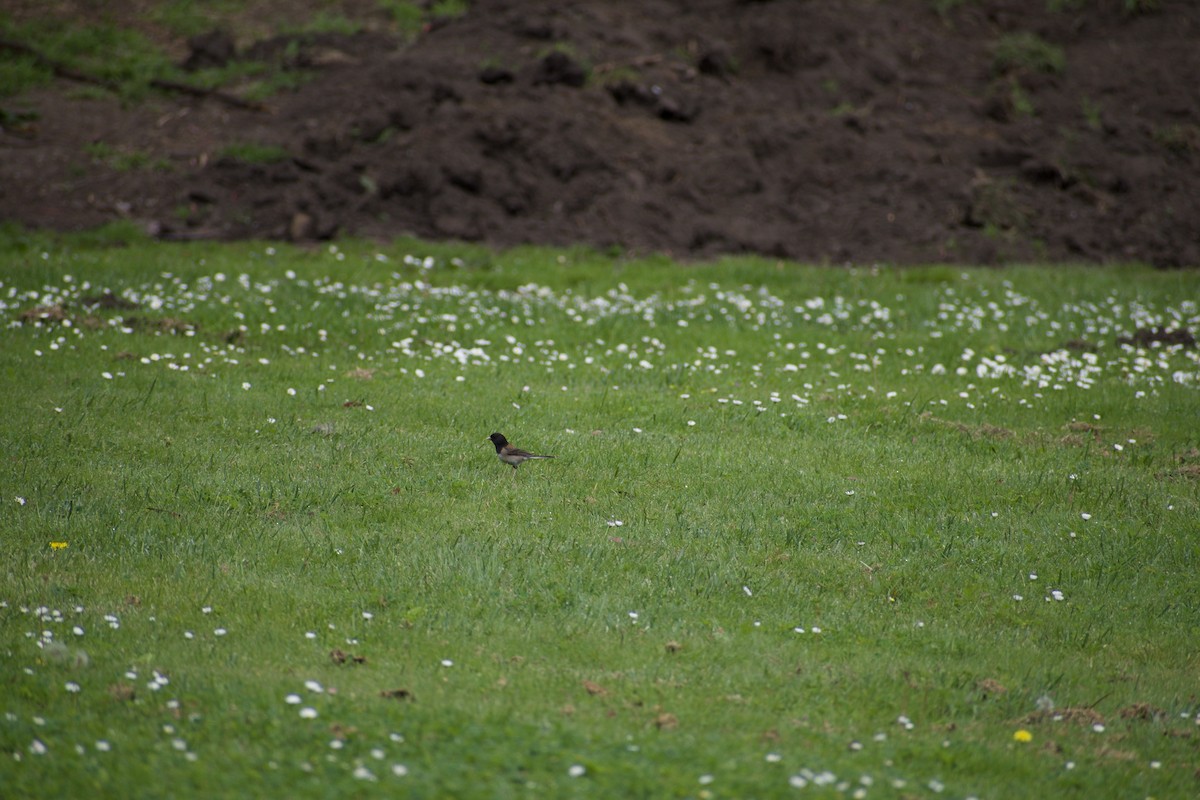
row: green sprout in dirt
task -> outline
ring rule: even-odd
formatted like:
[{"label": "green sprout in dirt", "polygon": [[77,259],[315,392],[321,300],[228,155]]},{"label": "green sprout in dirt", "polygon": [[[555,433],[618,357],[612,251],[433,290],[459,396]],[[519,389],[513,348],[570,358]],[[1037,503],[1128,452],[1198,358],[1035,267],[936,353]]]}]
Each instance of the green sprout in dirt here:
[{"label": "green sprout in dirt", "polygon": [[1172,124],[1156,128],[1153,133],[1154,139],[1169,149],[1181,155],[1200,151],[1200,126],[1185,124]]},{"label": "green sprout in dirt", "polygon": [[1094,131],[1099,131],[1103,128],[1102,108],[1097,102],[1088,97],[1083,97],[1080,102],[1081,104],[1081,110],[1088,128]]},{"label": "green sprout in dirt", "polygon": [[418,5],[408,0],[378,0],[378,6],[390,16],[393,23],[400,32],[414,38],[420,31],[424,23],[424,12]]},{"label": "green sprout in dirt", "polygon": [[101,163],[118,172],[123,172],[146,169],[160,171],[165,171],[171,168],[170,162],[166,158],[156,157],[143,151],[127,148],[116,148],[102,141],[98,141],[89,144],[84,148],[87,155],[95,162]]},{"label": "green sprout in dirt", "polygon": [[429,23],[456,19],[463,16],[469,11],[469,3],[464,0],[440,0],[427,7],[410,0],[377,0],[377,5],[391,17],[393,23],[400,33],[409,38],[416,38]]},{"label": "green sprout in dirt", "polygon": [[1153,13],[1161,10],[1162,6],[1162,0],[1124,0],[1123,7],[1126,14],[1132,16]]},{"label": "green sprout in dirt", "polygon": [[[1161,10],[1161,0],[1121,0],[1121,7],[1124,14],[1128,16],[1134,16],[1151,13]],[[1101,6],[1100,0],[1047,0],[1047,9],[1053,12],[1073,12],[1085,9],[1088,5]]]},{"label": "green sprout in dirt", "polygon": [[935,12],[944,18],[947,17],[957,9],[973,1],[971,0],[929,0]]},{"label": "green sprout in dirt", "polygon": [[994,45],[992,68],[995,75],[1021,71],[1051,74],[1059,74],[1063,72],[1066,62],[1065,55],[1062,49],[1050,43],[1033,33],[1025,31],[1003,35]]},{"label": "green sprout in dirt", "polygon": [[230,18],[246,8],[250,0],[164,0],[153,4],[148,16],[152,20],[178,36],[187,37],[207,32],[213,29],[216,23]]},{"label": "green sprout in dirt", "polygon": [[218,151],[218,156],[250,164],[271,164],[281,162],[291,157],[286,149],[277,145],[249,142],[228,144]]},{"label": "green sprout in dirt", "polygon": [[327,33],[345,36],[351,36],[362,30],[363,24],[355,20],[324,10],[297,24],[284,24],[281,28],[281,32],[297,34],[312,33]]},{"label": "green sprout in dirt", "polygon": [[1036,108],[1029,94],[1016,79],[1011,79],[1008,83],[1008,97],[1014,114],[1020,117],[1029,117],[1034,116],[1036,112]]},{"label": "green sprout in dirt", "polygon": [[439,0],[430,6],[429,13],[431,18],[441,20],[456,19],[466,15],[469,10],[469,3],[465,0]]}]

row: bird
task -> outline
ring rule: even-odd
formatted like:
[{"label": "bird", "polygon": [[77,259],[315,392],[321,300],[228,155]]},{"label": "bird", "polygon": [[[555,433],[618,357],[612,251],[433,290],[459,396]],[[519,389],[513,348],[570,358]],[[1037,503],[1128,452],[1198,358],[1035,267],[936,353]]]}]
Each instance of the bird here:
[{"label": "bird", "polygon": [[522,462],[532,459],[544,459],[555,458],[551,455],[539,455],[517,448],[509,443],[503,433],[493,432],[488,438],[495,446],[497,457],[503,462],[512,466],[515,472]]}]

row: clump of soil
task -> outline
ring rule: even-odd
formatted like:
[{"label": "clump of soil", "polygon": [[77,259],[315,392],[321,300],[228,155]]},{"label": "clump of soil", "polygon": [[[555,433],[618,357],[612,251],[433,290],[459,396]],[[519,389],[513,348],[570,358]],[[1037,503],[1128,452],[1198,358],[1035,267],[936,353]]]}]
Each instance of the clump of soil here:
[{"label": "clump of soil", "polygon": [[[0,219],[55,229],[80,229],[127,216],[166,238],[275,238],[305,241],[346,234],[388,238],[401,234],[508,245],[580,243],[689,258],[744,252],[822,262],[1146,261],[1165,266],[1200,266],[1200,100],[1193,81],[1200,72],[1200,3],[1163,0],[1152,13],[1129,14],[1121,1],[1098,0],[1054,12],[1044,0],[976,0],[940,15],[929,0],[788,2],[650,0],[640,3],[473,0],[464,16],[434,24],[412,41],[378,31],[277,37],[236,47],[220,32],[175,45],[191,67],[272,53],[314,79],[268,100],[266,112],[211,96],[165,93],[135,106],[81,96],[66,79],[22,98],[0,100],[10,119],[32,112],[37,123],[0,132]],[[96,141],[140,160],[95,159],[85,149]],[[243,145],[269,146],[275,157],[248,157]]]}]

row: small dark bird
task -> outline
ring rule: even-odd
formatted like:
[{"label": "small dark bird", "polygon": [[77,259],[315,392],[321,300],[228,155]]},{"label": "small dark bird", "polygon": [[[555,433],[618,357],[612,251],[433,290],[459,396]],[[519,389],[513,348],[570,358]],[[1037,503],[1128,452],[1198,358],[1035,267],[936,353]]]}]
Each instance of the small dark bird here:
[{"label": "small dark bird", "polygon": [[555,458],[550,455],[537,455],[515,447],[509,443],[503,434],[495,432],[488,437],[495,447],[497,456],[501,461],[512,466],[515,471],[522,462],[531,459],[542,459]]}]

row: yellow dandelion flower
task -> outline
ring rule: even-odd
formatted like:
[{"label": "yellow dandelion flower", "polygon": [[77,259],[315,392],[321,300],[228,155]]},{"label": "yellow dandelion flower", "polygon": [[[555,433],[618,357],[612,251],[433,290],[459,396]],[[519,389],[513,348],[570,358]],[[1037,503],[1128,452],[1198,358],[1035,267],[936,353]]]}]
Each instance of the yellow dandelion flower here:
[{"label": "yellow dandelion flower", "polygon": [[1023,729],[1016,730],[1013,735],[1013,740],[1018,742],[1025,743],[1032,741],[1033,737],[1032,733],[1030,731]]},{"label": "yellow dandelion flower", "polygon": [[53,542],[53,541],[49,543],[51,548],[57,551],[68,547],[69,546],[68,542]]}]

